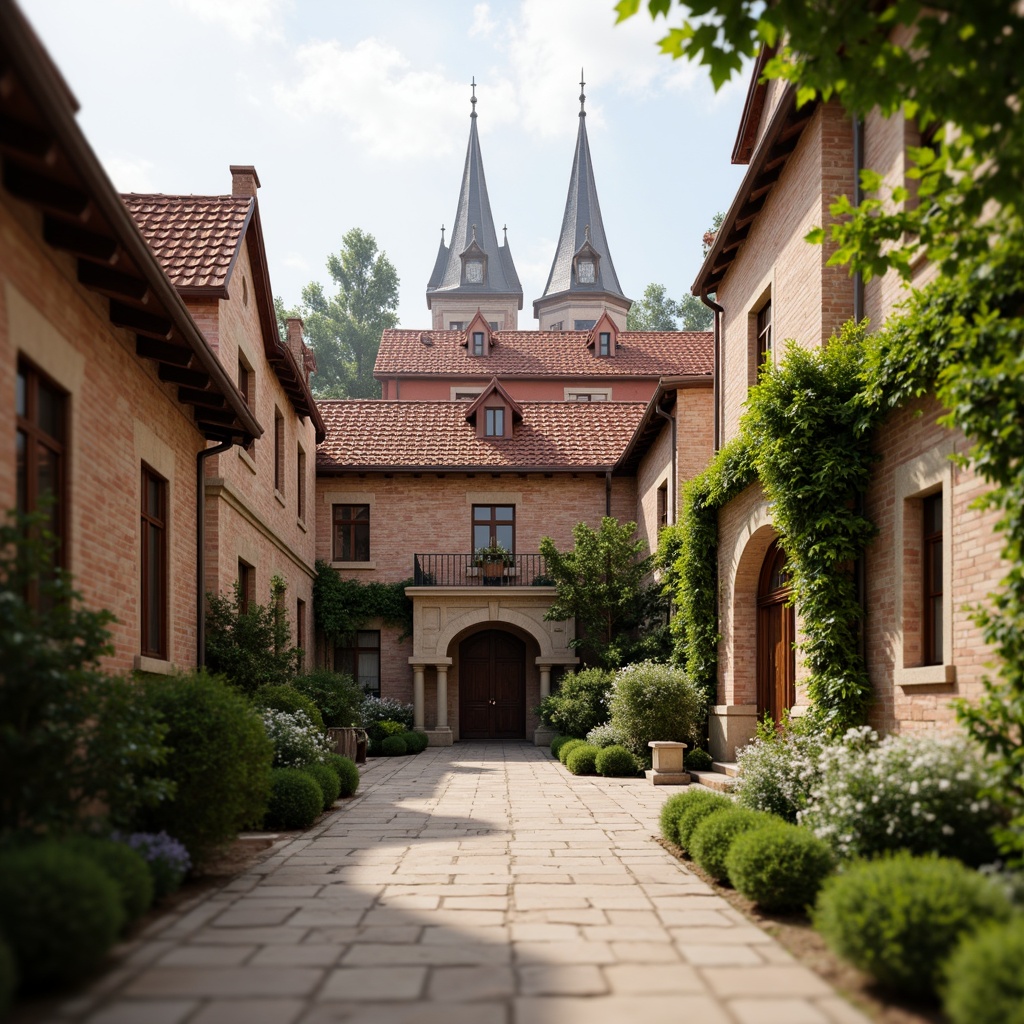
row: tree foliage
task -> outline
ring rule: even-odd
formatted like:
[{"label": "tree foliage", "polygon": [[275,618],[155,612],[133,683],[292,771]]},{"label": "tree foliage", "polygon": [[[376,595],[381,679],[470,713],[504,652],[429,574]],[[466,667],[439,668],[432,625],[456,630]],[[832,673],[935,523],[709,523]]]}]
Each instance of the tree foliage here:
[{"label": "tree foliage", "polygon": [[668,297],[666,286],[656,283],[651,283],[644,290],[643,297],[632,304],[628,313],[626,329],[632,331],[674,331],[678,329],[677,318],[680,314],[678,303]]},{"label": "tree foliage", "polygon": [[574,548],[561,553],[549,536],[541,539],[540,552],[546,559],[547,573],[554,581],[557,593],[545,619],[554,621],[577,620],[577,635],[573,644],[583,655],[586,662],[610,669],[640,658],[660,656],[667,639],[657,620],[668,610],[660,586],[652,580],[653,557],[648,553],[645,541],[636,536],[636,522],[622,523],[612,517],[604,517],[597,531],[580,521],[573,528]]},{"label": "tree foliage", "polygon": [[310,380],[316,397],[380,398],[380,386],[373,378],[373,369],[383,331],[398,324],[399,281],[396,269],[384,252],[378,250],[374,236],[356,227],[344,233],[341,251],[328,257],[326,267],[338,290],[330,297],[319,282],[311,282],[302,291],[302,303],[297,312],[303,319],[306,338],[316,357],[318,371]]}]

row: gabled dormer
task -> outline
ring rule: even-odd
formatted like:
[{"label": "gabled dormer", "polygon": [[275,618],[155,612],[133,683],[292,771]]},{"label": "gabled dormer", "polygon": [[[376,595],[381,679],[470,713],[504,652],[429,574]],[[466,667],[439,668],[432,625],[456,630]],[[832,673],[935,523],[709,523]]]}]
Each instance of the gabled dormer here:
[{"label": "gabled dormer", "polygon": [[476,224],[471,225],[472,237],[470,243],[460,254],[462,266],[462,285],[487,286],[487,254],[477,241]]},{"label": "gabled dormer", "polygon": [[522,408],[509,394],[495,376],[466,411],[465,417],[475,428],[477,437],[497,440],[512,437],[515,424],[521,422],[523,417]]},{"label": "gabled dormer", "polygon": [[599,358],[614,358],[617,352],[618,342],[618,328],[608,312],[604,312],[589,333],[587,347],[593,350],[594,355]]},{"label": "gabled dormer", "polygon": [[600,254],[592,245],[590,239],[590,228],[588,223],[585,227],[585,235],[584,242],[573,255],[573,273],[575,282],[580,285],[594,285],[598,279],[600,271]]},{"label": "gabled dormer", "polygon": [[492,328],[479,308],[470,322],[466,331],[464,339],[461,344],[467,349],[467,354],[472,358],[480,358],[488,356],[494,343]]}]

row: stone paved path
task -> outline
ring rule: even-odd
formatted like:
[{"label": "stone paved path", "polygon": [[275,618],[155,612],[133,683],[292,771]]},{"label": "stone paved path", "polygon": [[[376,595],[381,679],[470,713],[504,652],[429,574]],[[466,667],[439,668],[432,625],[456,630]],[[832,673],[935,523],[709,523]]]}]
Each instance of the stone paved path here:
[{"label": "stone paved path", "polygon": [[864,1024],[864,1017],[653,842],[660,807],[671,791],[642,781],[573,778],[544,751],[521,743],[464,744],[371,765],[357,797],[298,840],[288,842],[254,870],[152,927],[89,993],[63,1004],[54,1020],[109,1024],[574,1024],[688,1022],[712,1024]]}]

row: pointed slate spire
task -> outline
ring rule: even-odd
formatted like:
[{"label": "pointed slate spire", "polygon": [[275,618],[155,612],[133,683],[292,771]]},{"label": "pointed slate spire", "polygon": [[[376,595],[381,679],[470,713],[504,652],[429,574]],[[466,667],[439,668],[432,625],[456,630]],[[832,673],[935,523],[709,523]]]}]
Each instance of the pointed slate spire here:
[{"label": "pointed slate spire", "polygon": [[445,244],[443,231],[434,269],[427,286],[428,308],[438,297],[503,296],[516,298],[520,310],[522,306],[522,288],[506,241],[499,245],[487,190],[478,134],[474,78],[470,133],[456,215],[451,229],[449,243]]},{"label": "pointed slate spire", "polygon": [[586,129],[585,92],[581,70],[581,90],[578,134],[563,220],[555,255],[543,295],[534,303],[535,313],[539,318],[538,306],[554,296],[577,295],[603,296],[629,304],[619,284],[612,259],[602,219]]}]

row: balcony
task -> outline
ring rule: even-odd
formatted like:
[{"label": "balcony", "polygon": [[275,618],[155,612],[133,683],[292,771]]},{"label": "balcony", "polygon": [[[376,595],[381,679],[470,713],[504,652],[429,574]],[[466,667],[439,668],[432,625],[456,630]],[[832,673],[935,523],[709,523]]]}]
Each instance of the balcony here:
[{"label": "balcony", "polygon": [[512,555],[510,565],[499,561],[477,564],[478,558],[472,553],[457,554],[414,554],[414,586],[463,587],[488,586],[492,587],[553,586],[555,582],[547,574],[546,560],[541,554],[522,554]]}]

